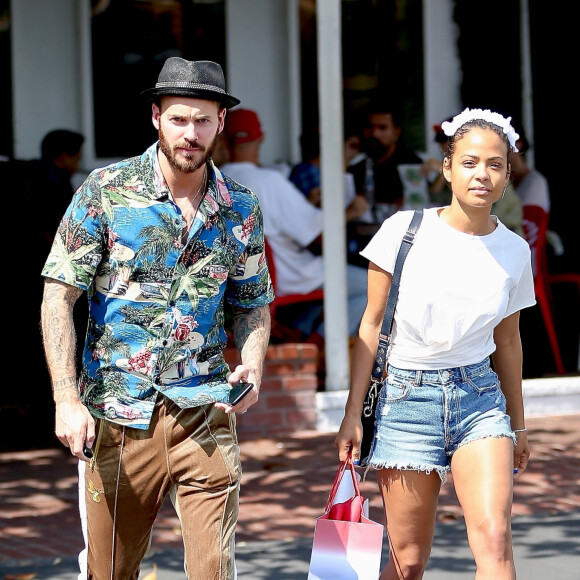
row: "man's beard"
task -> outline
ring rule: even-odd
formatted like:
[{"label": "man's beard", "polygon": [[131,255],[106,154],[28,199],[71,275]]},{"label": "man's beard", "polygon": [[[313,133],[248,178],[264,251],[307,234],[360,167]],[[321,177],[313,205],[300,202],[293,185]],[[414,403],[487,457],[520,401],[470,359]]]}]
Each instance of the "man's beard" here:
[{"label": "man's beard", "polygon": [[376,160],[381,158],[385,153],[387,149],[380,141],[372,137],[366,140],[364,146],[364,150],[371,159]]},{"label": "man's beard", "polygon": [[[163,132],[161,124],[159,125],[159,146],[171,167],[176,170],[185,173],[193,173],[206,164],[210,159],[214,151],[217,144],[218,136],[217,132],[213,139],[207,148],[195,140],[194,142],[186,141],[185,143],[176,145],[172,148],[167,141]],[[182,156],[186,158],[179,157],[175,154],[175,150],[180,147],[196,147],[204,153],[201,158],[196,160],[193,156],[182,152]]]}]

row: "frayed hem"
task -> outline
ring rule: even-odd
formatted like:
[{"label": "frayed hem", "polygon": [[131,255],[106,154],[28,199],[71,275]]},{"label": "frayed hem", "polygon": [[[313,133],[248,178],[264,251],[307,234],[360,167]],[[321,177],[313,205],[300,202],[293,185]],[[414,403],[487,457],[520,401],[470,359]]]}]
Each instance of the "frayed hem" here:
[{"label": "frayed hem", "polygon": [[515,434],[501,433],[496,435],[492,434],[472,437],[465,440],[460,443],[455,451],[460,448],[467,444],[477,441],[489,438],[494,438],[498,439],[503,438],[507,438],[511,439],[514,445],[517,445],[517,442]]},{"label": "frayed hem", "polygon": [[395,469],[401,471],[415,471],[419,473],[423,472],[427,475],[430,475],[432,471],[436,471],[441,481],[441,486],[447,482],[447,475],[449,471],[449,467],[434,467],[424,466],[402,465],[379,464],[377,465],[371,464],[364,473],[366,477],[366,472],[371,467],[377,471],[384,469]]}]

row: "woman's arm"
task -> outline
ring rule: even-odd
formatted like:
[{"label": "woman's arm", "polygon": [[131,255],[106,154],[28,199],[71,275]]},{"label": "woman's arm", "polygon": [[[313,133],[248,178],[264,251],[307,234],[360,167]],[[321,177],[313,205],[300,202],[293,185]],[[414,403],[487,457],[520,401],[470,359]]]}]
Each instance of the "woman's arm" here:
[{"label": "woman's arm", "polygon": [[[506,410],[510,418],[512,430],[525,429],[524,405],[522,387],[522,362],[523,358],[519,327],[519,311],[505,318],[495,329],[494,334],[496,349],[492,356],[495,371],[498,375],[503,393],[506,398]],[[530,452],[526,431],[516,431],[517,444],[514,448],[514,466],[521,472],[526,470]]]},{"label": "woman's arm", "polygon": [[361,415],[364,400],[370,383],[370,379],[378,345],[378,339],[382,324],[392,276],[371,262],[369,266],[368,277],[367,305],[361,320],[358,336],[353,349],[351,368],[351,381],[348,398],[345,407],[345,414],[335,441],[338,451],[340,461],[344,461],[350,451],[355,459],[359,457],[362,438],[362,430]]}]

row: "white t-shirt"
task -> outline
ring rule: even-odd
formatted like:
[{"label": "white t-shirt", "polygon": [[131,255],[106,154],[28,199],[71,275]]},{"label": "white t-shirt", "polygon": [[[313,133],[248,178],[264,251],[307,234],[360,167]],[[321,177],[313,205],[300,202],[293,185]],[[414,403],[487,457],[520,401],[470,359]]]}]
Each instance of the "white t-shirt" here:
[{"label": "white t-shirt", "polygon": [[324,281],[323,258],[313,254],[305,248],[321,234],[323,227],[323,216],[321,210],[312,205],[301,192],[277,170],[261,167],[249,162],[235,162],[222,165],[219,171],[250,189],[259,199],[264,221],[264,233],[271,247],[275,262],[277,294],[281,296],[296,293],[307,293],[322,286]]},{"label": "white t-shirt", "polygon": [[[463,366],[479,362],[494,352],[493,329],[506,317],[521,309],[535,304],[534,289],[529,246],[525,240],[509,230],[498,220],[497,228],[489,235],[475,236],[458,231],[439,218],[438,208],[424,209],[423,220],[403,267],[394,320],[389,363],[398,368],[430,370]],[[413,211],[400,211],[386,220],[361,254],[384,270],[392,274],[401,240],[411,220]]]},{"label": "white t-shirt", "polygon": [[541,206],[548,214],[550,210],[550,199],[548,182],[542,174],[535,170],[531,170],[523,179],[515,190],[521,202],[522,206],[529,205]]}]

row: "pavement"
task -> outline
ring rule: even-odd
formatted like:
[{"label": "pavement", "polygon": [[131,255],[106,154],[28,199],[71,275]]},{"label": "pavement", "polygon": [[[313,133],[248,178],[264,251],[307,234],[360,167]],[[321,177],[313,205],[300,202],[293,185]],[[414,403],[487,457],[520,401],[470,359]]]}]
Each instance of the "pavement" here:
[{"label": "pavement", "polygon": [[[306,580],[315,521],[323,511],[337,467],[333,432],[308,431],[270,439],[240,441],[243,470],[237,540],[236,562],[239,580]],[[78,515],[76,460],[63,448],[55,448],[0,452],[0,580],[76,580],[78,572],[76,557],[83,545]],[[527,423],[532,454],[529,469],[515,481],[513,515],[514,550],[519,580],[577,580],[580,563],[580,412],[528,418]],[[425,580],[449,580],[473,578],[475,569],[466,539],[463,517],[450,479],[443,487],[438,509],[435,539]],[[141,568],[141,580],[175,580],[184,578],[179,522],[168,500],[162,508],[155,525],[152,546]],[[362,494],[370,499],[370,515],[376,522],[384,523],[374,472],[361,485]],[[389,552],[385,537],[383,556],[383,566]]]}]

